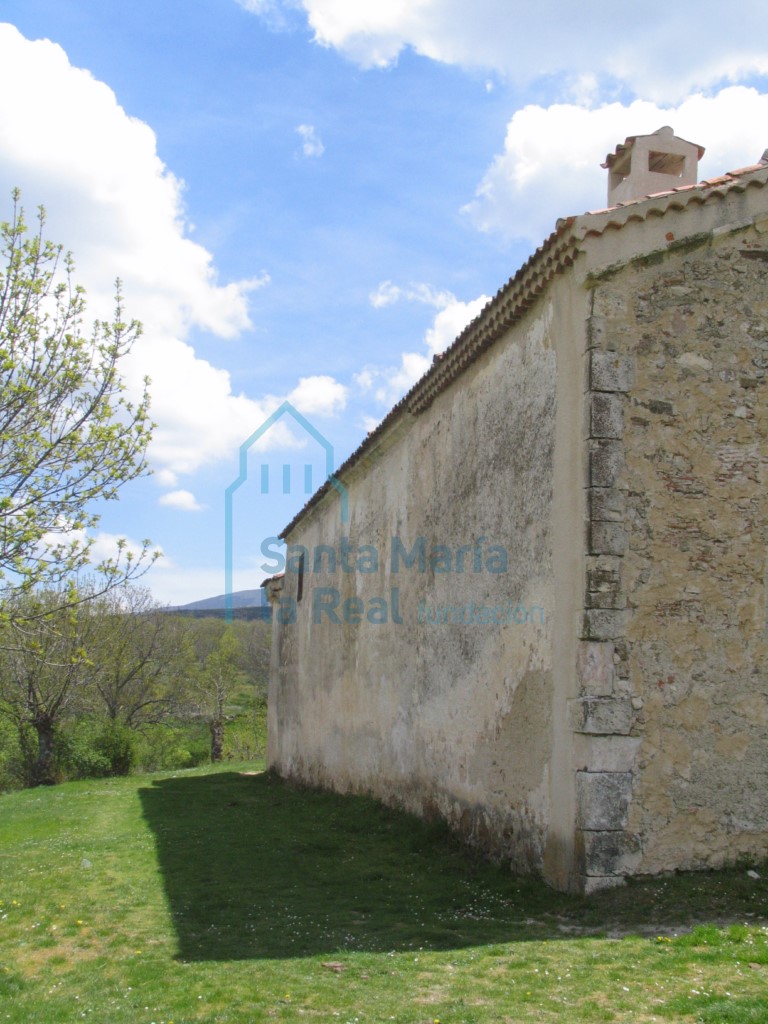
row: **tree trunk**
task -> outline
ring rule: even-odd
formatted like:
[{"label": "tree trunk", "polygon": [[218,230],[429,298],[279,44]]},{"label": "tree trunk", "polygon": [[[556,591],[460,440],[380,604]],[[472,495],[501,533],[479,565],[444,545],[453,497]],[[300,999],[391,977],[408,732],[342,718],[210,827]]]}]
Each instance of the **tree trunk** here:
[{"label": "tree trunk", "polygon": [[223,719],[215,718],[210,721],[209,725],[211,736],[211,762],[220,762],[223,758],[224,734],[224,724]]},{"label": "tree trunk", "polygon": [[53,785],[56,781],[54,769],[55,738],[53,721],[46,716],[35,720],[33,724],[37,734],[38,744],[38,751],[37,758],[32,767],[32,777],[31,781],[33,786],[46,785]]}]

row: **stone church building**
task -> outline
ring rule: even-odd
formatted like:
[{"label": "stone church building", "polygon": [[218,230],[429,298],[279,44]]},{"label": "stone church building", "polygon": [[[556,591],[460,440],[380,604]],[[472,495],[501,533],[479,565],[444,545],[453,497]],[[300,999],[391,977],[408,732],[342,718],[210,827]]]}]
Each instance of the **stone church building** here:
[{"label": "stone church building", "polygon": [[366,793],[425,817],[441,816],[472,844],[564,890],[591,892],[633,875],[720,865],[768,856],[768,153],[755,165],[697,183],[700,148],[665,129],[628,139],[607,157],[608,208],[565,219],[285,529],[286,573],[265,583],[276,614],[269,705],[269,763],[280,775],[345,792]]}]

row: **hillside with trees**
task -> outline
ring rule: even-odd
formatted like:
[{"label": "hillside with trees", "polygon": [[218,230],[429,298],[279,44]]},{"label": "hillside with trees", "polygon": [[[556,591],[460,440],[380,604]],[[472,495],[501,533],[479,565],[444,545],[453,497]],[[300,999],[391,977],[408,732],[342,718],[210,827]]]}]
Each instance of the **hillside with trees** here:
[{"label": "hillside with trees", "polygon": [[100,503],[117,500],[121,487],[148,473],[147,450],[152,434],[147,379],[138,398],[130,399],[119,368],[141,332],[141,324],[125,317],[120,282],[116,281],[114,314],[110,321],[96,320],[89,332],[85,331],[86,292],[75,281],[73,256],[44,237],[45,210],[39,207],[35,231],[29,229],[18,191],[13,192],[10,220],[0,222],[0,789],[52,783],[69,778],[126,774],[135,768],[180,767],[223,758],[228,750],[240,757],[255,757],[264,707],[269,638],[266,623],[195,619],[164,613],[138,582],[155,557],[148,540],[136,551],[120,539],[112,556],[96,562],[93,548]]},{"label": "hillside with trees", "polygon": [[17,626],[6,623],[0,633],[0,789],[169,768],[184,768],[229,757],[244,760],[264,756],[266,701],[271,626],[266,622],[183,617],[166,612],[142,586],[127,584],[104,595],[79,591],[77,604],[63,604],[60,593],[42,591],[19,600],[24,604],[13,612],[25,621],[22,643]]}]

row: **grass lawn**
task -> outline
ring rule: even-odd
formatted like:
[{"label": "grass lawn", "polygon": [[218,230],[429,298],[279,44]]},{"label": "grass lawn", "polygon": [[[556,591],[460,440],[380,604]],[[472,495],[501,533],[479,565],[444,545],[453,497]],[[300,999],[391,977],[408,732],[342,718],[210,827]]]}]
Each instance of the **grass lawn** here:
[{"label": "grass lawn", "polygon": [[292,788],[244,764],[220,767],[69,785],[0,796],[0,1023],[183,1024],[225,1022],[340,1022],[344,1024],[514,1024],[518,1022],[677,1021],[734,1024],[768,1021],[768,869],[755,881],[743,869],[638,883],[588,899],[554,893],[542,884],[471,859],[443,830],[358,799]]}]

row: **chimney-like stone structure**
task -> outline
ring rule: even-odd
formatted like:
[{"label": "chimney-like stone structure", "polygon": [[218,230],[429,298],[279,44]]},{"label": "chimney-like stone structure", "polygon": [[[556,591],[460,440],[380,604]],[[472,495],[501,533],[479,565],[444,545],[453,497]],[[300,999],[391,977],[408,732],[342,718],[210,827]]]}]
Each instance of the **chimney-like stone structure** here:
[{"label": "chimney-like stone structure", "polygon": [[670,126],[663,126],[652,134],[627,137],[624,143],[617,145],[615,152],[607,155],[605,162],[601,166],[609,170],[608,191],[608,205],[612,206],[633,201],[652,194],[671,190],[678,187],[696,184],[698,179],[698,163],[705,151],[703,147],[677,137]]}]

